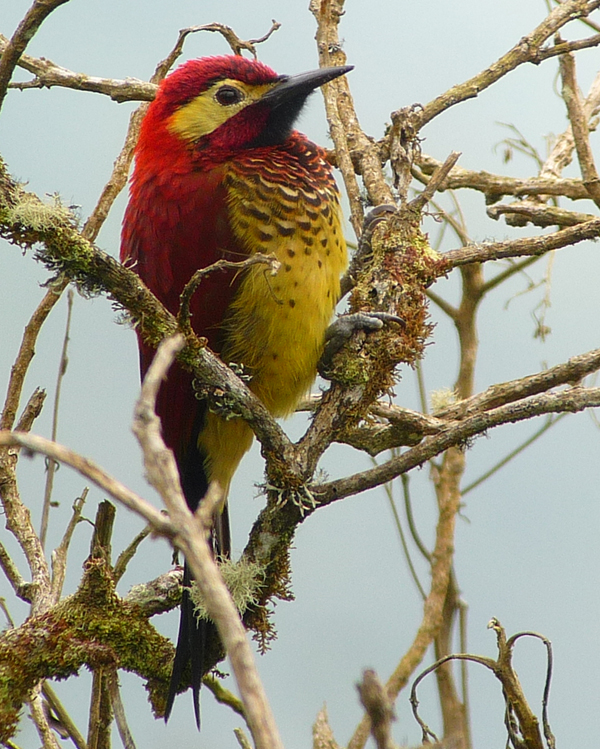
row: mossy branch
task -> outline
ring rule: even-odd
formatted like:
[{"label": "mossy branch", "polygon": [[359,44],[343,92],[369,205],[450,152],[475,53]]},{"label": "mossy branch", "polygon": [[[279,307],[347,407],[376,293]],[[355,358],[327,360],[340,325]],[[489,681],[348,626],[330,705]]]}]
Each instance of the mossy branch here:
[{"label": "mossy branch", "polygon": [[[137,274],[84,238],[77,227],[75,218],[58,200],[45,205],[35,194],[24,191],[8,174],[4,163],[0,158],[0,236],[25,249],[36,247],[36,258],[55,274],[64,274],[73,280],[82,292],[90,294],[104,293],[133,318],[138,333],[145,342],[156,348],[163,339],[174,335],[179,331],[176,319],[145,286]],[[207,397],[217,396],[226,401],[232,412],[248,422],[263,445],[264,455],[284,455],[291,445],[288,438],[259,400],[235,374],[204,346],[191,330],[186,330],[186,346],[178,358],[179,363],[194,375],[206,390]]]},{"label": "mossy branch", "polygon": [[173,647],[169,640],[158,633],[148,621],[145,612],[139,607],[122,600],[116,595],[111,569],[105,560],[89,558],[84,568],[84,575],[78,591],[40,617],[32,617],[19,627],[5,632],[0,638],[0,741],[4,742],[13,735],[21,706],[28,698],[33,687],[43,678],[64,678],[76,674],[83,665],[94,669],[108,664],[136,673],[146,680],[154,711],[161,714],[173,655]]}]

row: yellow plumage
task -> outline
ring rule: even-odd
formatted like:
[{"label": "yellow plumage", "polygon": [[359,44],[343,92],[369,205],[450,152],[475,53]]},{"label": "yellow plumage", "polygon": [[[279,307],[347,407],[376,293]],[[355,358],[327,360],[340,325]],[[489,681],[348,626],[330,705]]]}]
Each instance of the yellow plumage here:
[{"label": "yellow plumage", "polygon": [[[252,377],[250,387],[272,414],[279,417],[289,415],[312,384],[323,345],[324,335],[339,297],[341,274],[347,265],[347,252],[342,230],[338,191],[332,179],[324,179],[315,185],[308,183],[306,174],[299,170],[293,181],[288,174],[284,185],[280,177],[282,169],[272,154],[268,161],[263,158],[247,159],[243,170],[232,164],[226,177],[231,225],[238,240],[248,253],[274,254],[282,265],[274,276],[267,266],[258,265],[251,267],[244,277],[230,309],[227,321],[227,340],[222,355],[226,362],[242,363]],[[226,490],[243,454],[250,448],[253,433],[242,419],[225,420],[210,412],[198,443],[207,456],[207,467],[211,480],[217,480]],[[315,149],[310,159],[320,156]]]}]

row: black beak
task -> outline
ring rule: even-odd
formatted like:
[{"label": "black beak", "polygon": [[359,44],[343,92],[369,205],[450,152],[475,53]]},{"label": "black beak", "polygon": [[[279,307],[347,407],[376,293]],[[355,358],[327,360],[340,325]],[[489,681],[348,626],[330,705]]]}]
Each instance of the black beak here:
[{"label": "black beak", "polygon": [[267,103],[271,108],[275,108],[284,103],[294,99],[304,100],[313,90],[352,70],[354,66],[348,65],[323,68],[293,76],[282,76],[279,82],[261,98],[261,102]]}]

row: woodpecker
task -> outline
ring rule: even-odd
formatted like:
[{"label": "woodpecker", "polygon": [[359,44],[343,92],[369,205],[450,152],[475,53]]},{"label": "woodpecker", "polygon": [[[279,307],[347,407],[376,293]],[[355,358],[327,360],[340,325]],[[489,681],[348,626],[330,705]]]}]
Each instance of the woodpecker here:
[{"label": "woodpecker", "polygon": [[[318,87],[350,71],[352,66],[325,68],[294,76],[278,75],[263,63],[238,56],[220,56],[189,60],[164,79],[142,122],[122,233],[121,260],[135,271],[171,313],[178,314],[181,293],[195,271],[223,258],[238,261],[257,253],[274,254],[281,265],[275,275],[264,265],[256,264],[242,272],[212,272],[202,281],[190,304],[192,328],[226,364],[242,365],[250,387],[275,417],[287,417],[314,381],[326,331],[340,294],[340,277],[348,262],[338,192],[325,151],[292,128],[310,94]],[[222,419],[197,397],[190,374],[174,364],[157,397],[157,407],[165,442],[174,451],[187,504],[194,512],[212,481],[218,481],[226,494],[233,475],[254,434],[241,418]],[[169,717],[185,669],[190,662],[195,719],[200,726],[199,695],[204,663],[203,651],[210,623],[196,620],[188,591],[192,576],[185,565],[180,627],[165,717]],[[215,536],[215,555],[230,556],[228,517],[224,506]],[[155,352],[139,338],[141,375],[146,373]]]}]

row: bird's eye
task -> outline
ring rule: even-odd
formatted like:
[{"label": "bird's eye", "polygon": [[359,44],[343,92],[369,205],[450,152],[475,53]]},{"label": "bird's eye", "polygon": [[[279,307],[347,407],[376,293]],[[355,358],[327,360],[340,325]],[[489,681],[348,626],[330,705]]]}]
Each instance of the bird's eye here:
[{"label": "bird's eye", "polygon": [[242,92],[231,86],[222,86],[216,93],[215,97],[218,103],[224,106],[230,106],[239,103],[243,98]]}]

